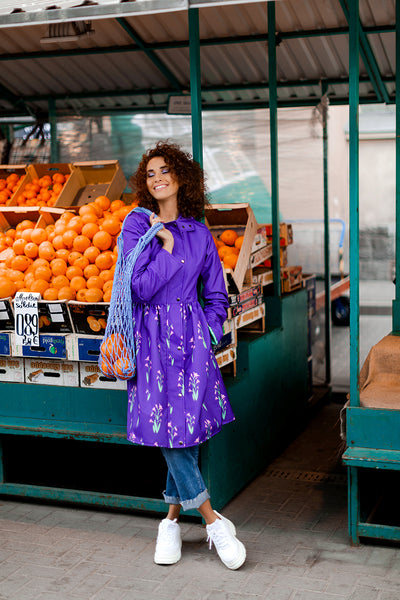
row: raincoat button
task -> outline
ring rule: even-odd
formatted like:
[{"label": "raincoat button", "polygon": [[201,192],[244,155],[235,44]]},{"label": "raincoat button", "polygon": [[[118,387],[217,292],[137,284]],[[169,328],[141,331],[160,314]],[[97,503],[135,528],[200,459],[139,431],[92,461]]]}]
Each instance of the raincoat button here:
[{"label": "raincoat button", "polygon": [[185,260],[183,259],[181,259],[181,263],[185,263]]},{"label": "raincoat button", "polygon": [[176,299],[178,303],[179,301],[180,303],[180,298],[179,297]]},{"label": "raincoat button", "polygon": [[183,442],[181,441],[179,441],[179,445],[183,445]]},{"label": "raincoat button", "polygon": [[182,394],[180,393],[178,393],[178,397],[182,397]]}]

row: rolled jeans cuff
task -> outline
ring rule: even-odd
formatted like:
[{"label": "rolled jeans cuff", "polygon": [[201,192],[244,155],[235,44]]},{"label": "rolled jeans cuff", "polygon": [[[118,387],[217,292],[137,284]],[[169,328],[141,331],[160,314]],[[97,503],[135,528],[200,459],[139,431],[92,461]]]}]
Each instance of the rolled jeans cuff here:
[{"label": "rolled jeans cuff", "polygon": [[164,500],[167,504],[181,505],[184,511],[192,509],[198,509],[206,500],[211,498],[206,488],[205,490],[199,493],[195,498],[187,500],[182,501],[177,497],[167,496],[164,490],[163,494]]}]

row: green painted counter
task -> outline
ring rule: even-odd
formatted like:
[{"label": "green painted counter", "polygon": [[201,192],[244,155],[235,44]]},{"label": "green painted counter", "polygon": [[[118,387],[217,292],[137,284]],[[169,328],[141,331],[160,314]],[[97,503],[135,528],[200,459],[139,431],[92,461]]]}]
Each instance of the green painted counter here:
[{"label": "green painted counter", "polygon": [[[166,469],[158,449],[134,446],[126,441],[126,393],[118,391],[0,383],[0,494],[79,502],[144,510],[164,510],[164,504],[160,499]],[[250,335],[239,341],[236,379],[226,377],[228,393],[237,421],[224,427],[223,431],[204,446],[201,453],[202,470],[216,509],[220,509],[273,459],[298,432],[307,414],[307,294],[303,290],[282,298],[282,327],[256,337]],[[132,485],[125,479],[121,483],[118,467],[126,469],[126,465],[132,465]]]}]

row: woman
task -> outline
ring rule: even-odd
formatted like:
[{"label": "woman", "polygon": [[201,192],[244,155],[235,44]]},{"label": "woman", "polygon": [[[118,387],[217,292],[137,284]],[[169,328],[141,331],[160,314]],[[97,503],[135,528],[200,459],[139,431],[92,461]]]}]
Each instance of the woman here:
[{"label": "woman", "polygon": [[[234,417],[212,347],[220,340],[228,302],[221,264],[212,236],[205,225],[195,219],[201,219],[206,202],[203,171],[191,157],[172,143],[160,142],[145,154],[131,182],[140,205],[153,211],[149,219],[145,213],[129,213],[124,226],[124,252],[132,248],[153,223],[162,223],[163,227],[138,258],[132,277],[132,297],[135,304],[135,343],[137,355],[137,376],[128,382],[128,439],[137,444],[161,447],[168,469],[164,500],[170,506],[166,518],[160,523],[154,559],[157,564],[174,564],[181,558],[181,539],[178,521],[180,510],[197,509],[205,520],[210,547],[214,544],[221,559],[228,568],[238,569],[245,561],[245,548],[235,535],[235,527],[231,522],[214,511],[198,465],[199,445],[220,431],[223,424],[233,421]],[[202,288],[203,309],[198,300],[199,282]]]}]

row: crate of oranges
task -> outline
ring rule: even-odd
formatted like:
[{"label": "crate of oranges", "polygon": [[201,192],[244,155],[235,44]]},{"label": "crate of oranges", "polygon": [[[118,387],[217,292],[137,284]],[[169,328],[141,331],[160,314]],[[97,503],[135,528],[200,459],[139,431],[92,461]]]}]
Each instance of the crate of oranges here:
[{"label": "crate of oranges", "polygon": [[212,234],[218,250],[219,255],[228,276],[229,289],[234,292],[241,292],[244,286],[251,283],[252,278],[249,263],[251,251],[257,228],[257,223],[251,208],[246,202],[238,204],[214,204],[205,208],[205,222]]},{"label": "crate of oranges", "polygon": [[64,194],[68,195],[68,188],[67,184],[72,170],[69,164],[65,163],[56,163],[54,164],[32,164],[27,166],[27,174],[21,185],[14,194],[9,205],[12,206],[30,207],[34,206],[41,207],[47,206],[54,207],[58,199]]},{"label": "crate of oranges", "polygon": [[106,196],[112,201],[120,198],[127,184],[127,182],[119,163],[116,159],[109,161],[101,161],[73,163],[71,177],[68,183],[68,194],[61,194],[56,204],[57,207],[71,207],[76,208],[93,201],[99,196]]},{"label": "crate of oranges", "polygon": [[0,207],[7,206],[11,204],[13,197],[17,192],[26,178],[27,172],[27,165],[0,165]]},{"label": "crate of oranges", "polygon": [[[37,292],[41,294],[42,299],[47,301],[62,300],[93,304],[110,301],[117,253],[116,240],[125,217],[135,207],[120,200],[111,201],[106,196],[100,196],[93,202],[79,208],[78,214],[66,210],[44,208],[40,209],[40,216],[37,222],[26,218],[5,232],[7,247],[0,255],[0,298],[14,296],[17,290]],[[91,328],[91,334],[96,330]]]}]

